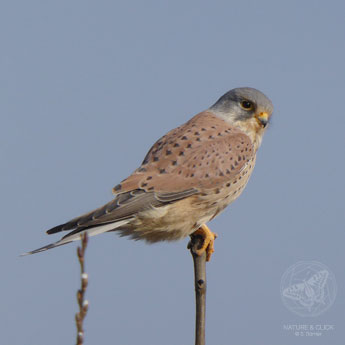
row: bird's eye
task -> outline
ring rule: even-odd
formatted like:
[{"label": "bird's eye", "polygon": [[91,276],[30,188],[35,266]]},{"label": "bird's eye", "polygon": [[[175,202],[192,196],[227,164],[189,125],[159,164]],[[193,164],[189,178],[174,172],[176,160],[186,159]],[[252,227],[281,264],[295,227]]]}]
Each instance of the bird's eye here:
[{"label": "bird's eye", "polygon": [[246,110],[252,110],[254,107],[252,102],[245,100],[240,103],[242,108]]}]

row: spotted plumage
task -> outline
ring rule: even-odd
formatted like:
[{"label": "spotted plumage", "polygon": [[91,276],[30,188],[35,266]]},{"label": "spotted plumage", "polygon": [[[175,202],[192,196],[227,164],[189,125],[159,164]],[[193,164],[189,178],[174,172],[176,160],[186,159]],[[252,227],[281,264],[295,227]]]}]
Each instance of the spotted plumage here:
[{"label": "spotted plumage", "polygon": [[255,164],[256,154],[268,121],[273,110],[272,104],[268,98],[259,91],[251,88],[240,88],[229,91],[207,110],[198,114],[184,124],[170,131],[156,142],[148,152],[140,167],[124,180],[113,188],[114,199],[105,205],[97,209],[47,231],[48,234],[69,230],[70,232],[59,241],[31,252],[34,253],[55,247],[79,239],[81,233],[87,232],[90,236],[109,231],[117,231],[121,235],[153,242],[165,240],[176,240],[190,235],[212,219],[240,195],[247,183]]}]

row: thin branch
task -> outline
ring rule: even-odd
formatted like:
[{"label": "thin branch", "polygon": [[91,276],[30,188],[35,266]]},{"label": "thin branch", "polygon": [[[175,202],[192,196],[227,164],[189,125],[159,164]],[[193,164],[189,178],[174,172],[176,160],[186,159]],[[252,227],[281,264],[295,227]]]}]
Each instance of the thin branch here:
[{"label": "thin branch", "polygon": [[191,239],[188,245],[192,255],[194,264],[195,291],[196,305],[196,312],[195,335],[195,345],[205,345],[205,323],[206,301],[206,289],[207,285],[206,278],[206,252],[204,252],[199,256],[196,252],[197,249],[201,248],[203,241],[202,237],[198,235],[194,236],[192,234]]},{"label": "thin branch", "polygon": [[85,253],[88,241],[88,237],[86,231],[81,237],[81,247],[78,247],[77,250],[78,259],[80,264],[81,276],[81,286],[77,293],[77,299],[79,307],[79,312],[75,316],[76,325],[77,331],[77,336],[76,345],[83,345],[84,337],[84,331],[83,322],[88,310],[88,302],[85,298],[86,289],[88,285],[88,275],[85,271]]}]

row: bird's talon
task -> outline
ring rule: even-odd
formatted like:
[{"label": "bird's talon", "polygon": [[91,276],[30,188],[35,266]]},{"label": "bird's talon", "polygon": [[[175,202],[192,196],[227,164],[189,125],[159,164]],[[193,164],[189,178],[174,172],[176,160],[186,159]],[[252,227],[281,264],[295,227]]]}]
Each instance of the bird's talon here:
[{"label": "bird's talon", "polygon": [[214,249],[214,241],[218,236],[217,234],[212,232],[204,223],[202,226],[193,233],[193,237],[194,236],[200,235],[203,239],[203,243],[201,248],[195,250],[195,253],[200,256],[201,255],[206,251],[206,261],[210,261],[212,255],[215,250]]}]

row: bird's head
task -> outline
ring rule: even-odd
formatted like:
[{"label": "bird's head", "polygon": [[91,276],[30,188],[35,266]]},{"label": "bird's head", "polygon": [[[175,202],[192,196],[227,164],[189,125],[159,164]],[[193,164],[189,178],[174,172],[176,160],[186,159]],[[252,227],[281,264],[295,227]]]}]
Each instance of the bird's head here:
[{"label": "bird's head", "polygon": [[266,129],[273,111],[273,103],[261,92],[253,88],[244,87],[242,88],[236,88],[231,90],[222,96],[209,110],[227,122],[238,127],[251,137],[253,142],[259,146],[261,142],[262,136]]}]

